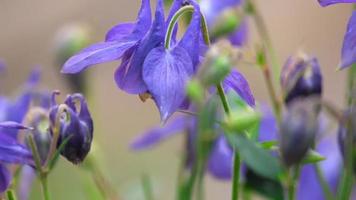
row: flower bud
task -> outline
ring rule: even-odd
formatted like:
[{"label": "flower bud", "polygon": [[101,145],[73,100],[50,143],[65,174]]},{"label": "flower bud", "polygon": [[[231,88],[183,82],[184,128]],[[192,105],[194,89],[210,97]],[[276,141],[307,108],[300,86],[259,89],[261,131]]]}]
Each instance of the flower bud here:
[{"label": "flower bud", "polygon": [[211,33],[212,39],[221,38],[219,37],[225,36],[231,33],[236,30],[236,28],[240,25],[242,20],[242,16],[241,11],[236,9],[237,8],[231,8],[227,9],[218,16],[211,30]]},{"label": "flower bud", "polygon": [[[72,23],[74,24],[69,24],[62,27],[57,33],[55,37],[55,52],[58,66],[62,66],[65,62],[67,60],[73,55],[80,50],[89,44],[90,39],[89,35],[90,31],[88,27],[84,24]],[[69,86],[73,92],[85,92],[86,73],[82,73],[80,74],[68,74],[64,76]]]},{"label": "flower bud", "polygon": [[302,160],[311,146],[313,145],[318,127],[317,118],[319,107],[316,101],[307,101],[295,101],[291,104],[287,114],[284,117],[280,129],[281,136],[280,141],[280,147],[282,158],[287,167],[298,163]]},{"label": "flower bud", "polygon": [[282,70],[281,75],[281,86],[284,93],[284,100],[287,105],[292,101],[298,98],[307,97],[315,95],[320,97],[322,93],[322,77],[319,64],[316,58],[309,58],[304,55],[297,55],[299,56],[290,57],[285,64]]},{"label": "flower bud", "polygon": [[[87,104],[84,98],[81,94],[75,94],[71,95],[68,95],[66,99],[64,104],[56,105],[51,108],[50,114],[51,128],[52,134],[54,134],[53,131],[56,127],[56,123],[59,122],[59,136],[57,145],[57,149],[61,144],[63,142],[68,140],[61,152],[61,155],[68,159],[71,162],[75,164],[82,162],[90,150],[92,140],[93,136],[93,122],[88,109]],[[80,102],[79,106],[75,105]]]},{"label": "flower bud", "polygon": [[218,84],[223,81],[226,76],[230,73],[232,67],[240,55],[240,52],[233,48],[229,42],[225,41],[219,41],[208,50],[205,61],[200,69],[199,68],[198,77],[204,86],[209,86]]}]

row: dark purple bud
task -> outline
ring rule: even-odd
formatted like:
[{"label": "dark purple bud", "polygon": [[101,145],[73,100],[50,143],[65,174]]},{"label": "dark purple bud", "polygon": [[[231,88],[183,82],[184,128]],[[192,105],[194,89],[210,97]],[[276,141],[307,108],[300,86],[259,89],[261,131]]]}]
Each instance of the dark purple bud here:
[{"label": "dark purple bud", "polygon": [[71,162],[75,164],[82,162],[90,150],[92,140],[93,136],[93,122],[88,109],[86,101],[81,94],[74,94],[72,95],[68,95],[66,99],[64,104],[56,105],[51,108],[50,114],[51,128],[52,134],[57,122],[59,122],[59,127],[60,133],[57,145],[58,148],[68,137],[68,141],[62,150],[61,155],[67,158]]},{"label": "dark purple bud", "polygon": [[290,108],[284,117],[280,129],[281,136],[280,147],[282,159],[287,166],[299,163],[303,158],[306,154],[310,147],[313,145],[318,126],[317,119],[318,114],[320,109],[318,103],[313,99],[311,100],[295,101],[291,103]]},{"label": "dark purple bud", "polygon": [[281,75],[281,86],[284,93],[284,100],[287,105],[292,101],[299,98],[307,97],[315,95],[320,97],[322,93],[322,77],[319,64],[316,58],[309,58],[304,55],[297,55],[299,56],[290,57],[285,64],[282,70]]}]

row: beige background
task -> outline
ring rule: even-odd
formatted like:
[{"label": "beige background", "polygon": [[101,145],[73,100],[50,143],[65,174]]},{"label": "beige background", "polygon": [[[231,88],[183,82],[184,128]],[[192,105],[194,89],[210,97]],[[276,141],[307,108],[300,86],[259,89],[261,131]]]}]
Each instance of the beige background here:
[{"label": "beige background", "polygon": [[[140,177],[143,172],[149,173],[153,180],[157,199],[173,199],[177,165],[180,148],[180,136],[175,138],[150,151],[136,154],[128,151],[128,143],[137,135],[147,128],[159,123],[159,116],[152,102],[141,103],[137,97],[128,95],[117,89],[113,80],[113,73],[119,62],[117,62],[94,67],[89,70],[91,92],[92,96],[90,104],[95,122],[95,140],[100,148],[105,173],[124,199],[141,199]],[[5,94],[12,94],[15,87],[22,82],[32,67],[36,65],[42,66],[44,73],[44,88],[65,90],[58,69],[54,67],[53,46],[53,36],[60,27],[66,24],[74,22],[86,23],[92,27],[92,36],[95,41],[101,41],[107,29],[119,22],[131,21],[135,19],[139,4],[139,0],[63,0],[59,1],[39,0],[0,0],[0,57],[5,60],[9,68],[6,76],[1,76],[0,82],[1,86],[0,91]],[[340,5],[322,9],[315,0],[256,0],[265,19],[278,55],[280,65],[291,54],[300,49],[318,57],[324,74],[325,98],[341,106],[343,97],[345,72],[336,72],[343,35],[345,31],[347,20],[351,13],[351,7],[347,5]],[[56,199],[88,199],[85,195],[88,191],[89,175],[64,161],[50,177],[51,192],[56,195]],[[261,101],[268,101],[266,90],[261,74],[254,66],[238,66],[246,75],[257,99]],[[228,182],[216,182],[210,176],[207,185],[207,195],[209,200],[222,199],[229,199],[230,188]],[[250,49],[257,45],[257,38],[251,22],[252,36],[250,42]],[[35,187],[33,199],[38,199],[39,187]],[[82,186],[83,181],[87,183]]]}]

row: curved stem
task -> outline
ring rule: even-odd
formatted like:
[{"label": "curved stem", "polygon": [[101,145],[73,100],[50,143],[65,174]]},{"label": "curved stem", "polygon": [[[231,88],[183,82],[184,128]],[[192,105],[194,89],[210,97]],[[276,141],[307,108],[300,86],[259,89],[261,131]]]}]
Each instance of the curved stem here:
[{"label": "curved stem", "polygon": [[44,167],[47,167],[49,163],[52,159],[55,154],[55,153],[57,146],[58,141],[60,134],[60,120],[61,116],[63,113],[67,114],[68,106],[64,104],[60,104],[57,111],[54,124],[51,124],[51,130],[52,128],[53,137],[50,146],[49,152],[47,156],[47,158],[45,162]]},{"label": "curved stem", "polygon": [[167,50],[170,46],[171,39],[174,28],[176,24],[180,17],[184,15],[184,14],[188,12],[192,12],[194,11],[194,7],[190,5],[180,8],[174,15],[169,23],[165,37],[165,47]]},{"label": "curved stem", "polygon": [[[182,15],[183,16],[185,13],[190,12],[194,12],[194,6],[190,5],[180,8],[174,15],[169,23],[165,37],[165,41],[164,45],[167,50],[170,46],[171,39],[174,28],[176,24]],[[210,40],[207,23],[205,18],[203,14],[201,14],[201,21],[203,38],[205,43],[209,46],[210,44]]]}]

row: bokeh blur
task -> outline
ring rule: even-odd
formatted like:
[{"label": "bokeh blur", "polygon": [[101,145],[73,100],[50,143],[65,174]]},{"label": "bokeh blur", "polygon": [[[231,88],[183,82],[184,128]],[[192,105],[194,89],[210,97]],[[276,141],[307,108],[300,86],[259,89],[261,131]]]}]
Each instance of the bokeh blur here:
[{"label": "bokeh blur", "polygon": [[[103,173],[116,188],[122,199],[142,199],[141,176],[148,173],[152,181],[156,199],[174,199],[177,170],[183,137],[178,136],[149,151],[136,153],[129,150],[129,145],[133,138],[147,129],[160,123],[159,114],[152,101],[141,102],[138,96],[130,95],[118,90],[113,79],[113,72],[120,62],[114,62],[87,69],[88,76],[89,102],[95,124],[94,139],[95,145],[91,153],[98,154]],[[47,0],[16,1],[11,0],[0,0],[0,56],[5,62],[8,68],[5,73],[0,75],[0,94],[15,95],[17,91],[13,89],[23,82],[33,67],[40,66],[43,72],[43,89],[60,89],[64,95],[69,91],[56,60],[54,52],[56,44],[55,38],[59,30],[71,24],[81,24],[88,28],[90,37],[93,42],[101,41],[109,28],[120,22],[133,21],[140,4],[140,0],[63,0],[59,1]],[[325,8],[321,8],[316,0],[256,0],[257,4],[265,20],[277,54],[279,64],[283,64],[288,56],[300,50],[317,57],[320,63],[324,77],[324,98],[340,107],[343,105],[345,72],[336,72],[336,68],[339,62],[341,45],[348,17],[351,13],[351,7],[347,5],[339,5]],[[51,192],[56,200],[69,199],[84,200],[89,198],[86,194],[92,193],[93,184],[89,173],[78,168],[67,162],[60,162],[59,166],[54,170],[49,179]],[[255,96],[260,103],[269,101],[261,73],[255,66],[247,65],[235,66],[244,73],[251,86]],[[208,176],[206,195],[208,200],[229,199],[230,193],[230,186],[228,182],[219,182]],[[259,41],[253,22],[249,20],[250,36],[246,51],[253,51]],[[40,187],[36,184],[30,199],[41,199]]]}]

